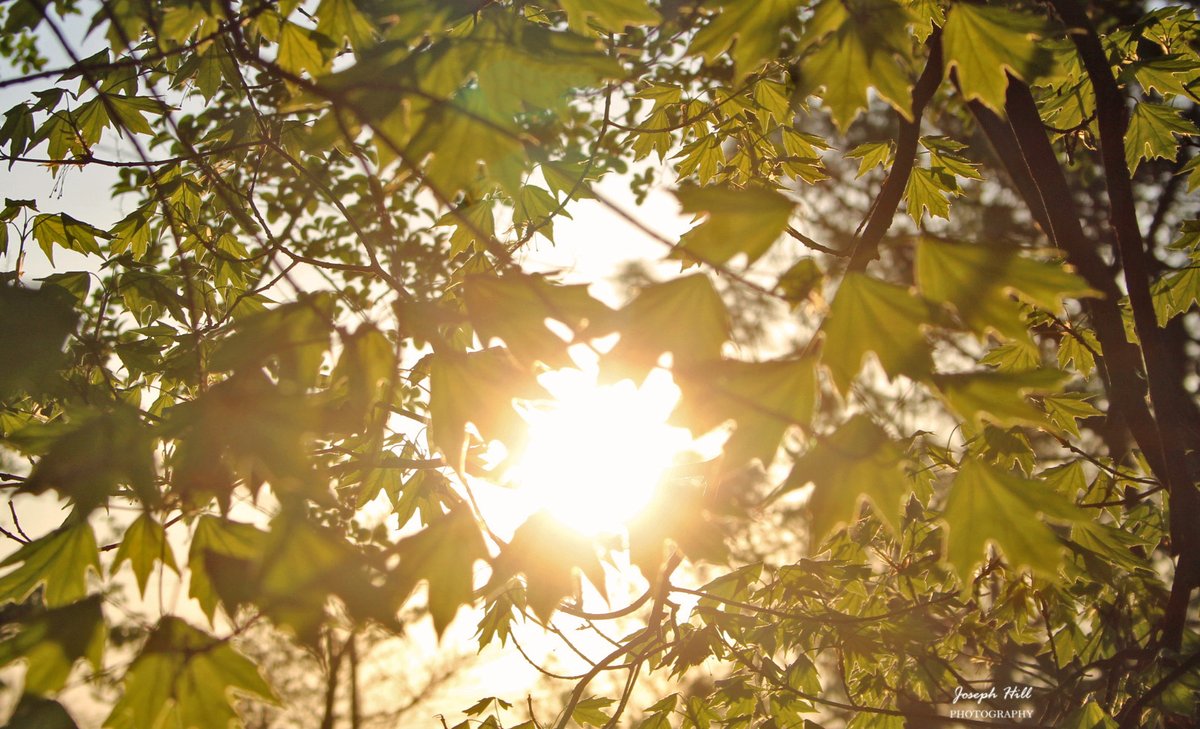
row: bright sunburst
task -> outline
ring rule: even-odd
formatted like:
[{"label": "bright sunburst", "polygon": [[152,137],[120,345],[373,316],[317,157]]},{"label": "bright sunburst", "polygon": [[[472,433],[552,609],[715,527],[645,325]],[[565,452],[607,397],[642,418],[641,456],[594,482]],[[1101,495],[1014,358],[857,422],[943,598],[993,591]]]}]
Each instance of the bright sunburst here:
[{"label": "bright sunburst", "polygon": [[509,472],[509,479],[538,507],[546,510],[568,526],[588,535],[617,532],[649,502],[657,485],[678,454],[693,442],[688,430],[665,424],[680,394],[667,371],[654,370],[640,387],[627,380],[612,385],[598,385],[594,368],[583,370],[567,369],[542,374],[539,380],[555,399],[529,408],[526,416],[531,430],[528,447]]}]

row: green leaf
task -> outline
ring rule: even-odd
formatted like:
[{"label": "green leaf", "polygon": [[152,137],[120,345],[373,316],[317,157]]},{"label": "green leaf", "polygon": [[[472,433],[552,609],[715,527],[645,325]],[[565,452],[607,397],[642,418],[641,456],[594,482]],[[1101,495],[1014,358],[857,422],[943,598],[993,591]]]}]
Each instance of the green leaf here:
[{"label": "green leaf", "polygon": [[489,200],[483,200],[465,204],[442,216],[436,223],[440,226],[456,226],[450,237],[451,256],[468,251],[472,243],[477,243],[476,250],[484,250],[491,238],[495,236],[495,223],[493,211],[493,202]]},{"label": "green leaf", "polygon": [[132,133],[139,134],[154,135],[154,130],[142,114],[149,113],[161,116],[164,111],[163,105],[153,98],[127,96],[112,94],[104,94],[108,107],[117,118],[115,121],[119,122],[120,127]]},{"label": "green leaf", "polygon": [[284,21],[280,30],[278,54],[276,61],[281,68],[298,75],[306,70],[312,78],[318,76],[326,69],[326,61],[317,38],[312,31],[289,21]]},{"label": "green leaf", "polygon": [[177,617],[163,617],[126,673],[123,682],[123,694],[104,723],[112,729],[138,729],[173,726],[183,729],[227,729],[237,718],[233,703],[239,696],[274,702],[274,694],[253,663],[235,650],[230,641],[219,639],[195,628]]},{"label": "green leaf", "polygon": [[59,702],[27,693],[22,695],[14,711],[4,729],[78,729],[78,726],[67,711]]},{"label": "green leaf", "polygon": [[395,346],[384,333],[369,325],[363,325],[353,333],[341,335],[343,349],[337,364],[329,378],[329,391],[339,396],[338,419],[344,429],[351,432],[358,432],[363,428],[365,420],[374,413],[373,406],[387,399],[386,390],[395,378],[396,366]]},{"label": "green leaf", "polygon": [[0,603],[23,601],[40,586],[44,585],[44,601],[47,606],[53,608],[63,606],[83,599],[87,594],[86,576],[89,568],[100,574],[99,552],[91,525],[85,520],[69,519],[69,523],[41,538],[23,545],[0,563],[0,568],[20,565],[0,579]]},{"label": "green leaf", "polygon": [[323,628],[329,620],[328,605],[331,596],[336,596],[352,620],[373,622],[385,628],[394,629],[397,604],[390,590],[375,588],[364,555],[339,533],[297,513],[286,511],[272,521],[259,559],[248,562],[235,556],[231,561],[211,551],[206,556],[206,568],[230,616],[243,603],[253,603],[277,625],[288,628],[302,643],[310,647],[319,645]]},{"label": "green leaf", "polygon": [[[267,533],[251,525],[208,515],[198,518],[190,548],[188,560],[189,576],[189,596],[197,600],[202,610],[211,623],[217,606],[222,600],[222,583],[231,580],[244,581],[250,570],[249,563],[260,558],[266,545]],[[227,606],[229,613],[235,606]]]},{"label": "green leaf", "polygon": [[101,255],[102,251],[96,239],[111,237],[106,232],[63,213],[57,214],[40,214],[34,217],[32,229],[33,236],[50,262],[53,263],[53,251],[55,245],[81,253]]},{"label": "green leaf", "polygon": [[481,93],[476,90],[467,90],[453,103],[439,104],[424,115],[424,122],[408,145],[407,156],[418,163],[431,154],[423,169],[425,182],[444,200],[451,200],[461,190],[486,189],[480,164],[486,169],[487,176],[513,194],[520,188],[520,172],[525,163],[524,147],[519,136],[502,123],[491,120],[491,114]]},{"label": "green leaf", "polygon": [[948,375],[934,375],[933,380],[941,395],[955,412],[977,426],[986,421],[1005,427],[1028,426],[1056,430],[1044,413],[1025,398],[1028,394],[1054,392],[1068,377],[1058,370],[1043,369],[1019,372],[999,372],[987,371]]},{"label": "green leaf", "polygon": [[150,574],[153,570],[155,563],[161,561],[164,567],[179,572],[172,549],[166,538],[165,529],[148,512],[144,512],[127,528],[110,569],[110,574],[115,574],[125,561],[129,561],[137,580],[139,591],[144,595]]},{"label": "green leaf", "polygon": [[918,380],[928,376],[932,368],[931,350],[923,335],[922,328],[934,323],[938,314],[931,304],[905,287],[879,281],[859,273],[850,273],[844,279],[832,303],[829,316],[824,325],[825,339],[821,360],[828,367],[839,390],[846,393],[850,383],[860,370],[864,355],[869,351],[874,351],[885,371],[891,378],[902,374]]},{"label": "green leaf", "polygon": [[892,142],[877,142],[861,144],[845,154],[845,158],[860,159],[860,165],[856,177],[860,178],[868,172],[877,166],[888,167],[892,161],[894,152]]},{"label": "green leaf", "polygon": [[610,720],[610,716],[602,710],[614,703],[613,699],[601,697],[591,697],[582,700],[577,703],[572,713],[572,720],[584,726],[601,727],[606,726]]},{"label": "green leaf", "polygon": [[48,286],[35,290],[0,285],[0,399],[6,400],[20,390],[35,389],[49,382],[65,360],[63,348],[68,336],[74,332],[77,319],[75,303],[69,293],[57,286]]},{"label": "green leaf", "polygon": [[1045,21],[1041,18],[1002,7],[980,5],[963,2],[953,4],[943,30],[943,47],[946,59],[945,70],[947,78],[955,69],[964,98],[969,101],[976,99],[999,114],[1005,114],[1005,97],[1009,74],[1030,83],[1049,66],[1050,53],[1038,40],[1046,33]]},{"label": "green leaf", "polygon": [[686,260],[689,253],[698,260],[711,265],[722,265],[740,253],[746,254],[747,266],[760,258],[780,236],[788,224],[794,205],[787,197],[776,191],[762,188],[702,187],[686,184],[675,192],[684,212],[698,216],[705,215],[704,221],[684,235],[680,242],[682,252],[675,255]]},{"label": "green leaf", "polygon": [[959,194],[959,187],[953,176],[945,174],[939,170],[916,167],[912,171],[905,187],[906,210],[915,223],[919,225],[926,210],[932,217],[949,218],[950,202],[949,196]]},{"label": "green leaf", "polygon": [[467,423],[472,423],[485,441],[502,440],[511,450],[519,445],[525,431],[524,422],[512,405],[515,398],[533,399],[545,395],[530,371],[517,365],[505,349],[493,348],[487,350],[465,354],[449,352],[434,354],[430,368],[430,418],[429,438],[431,445],[442,453],[452,466],[460,466],[465,453]]},{"label": "green leaf", "polygon": [[1066,370],[1069,364],[1086,379],[1095,369],[1095,359],[1093,352],[1101,353],[1101,346],[1094,333],[1090,330],[1072,327],[1069,332],[1063,334],[1059,341],[1057,360],[1060,368]]},{"label": "green leaf", "polygon": [[820,287],[825,277],[820,267],[813,258],[801,258],[786,271],[779,279],[776,284],[776,290],[785,297],[794,309],[806,300],[818,297],[821,291]]},{"label": "green leaf", "polygon": [[754,71],[765,61],[776,58],[780,47],[779,35],[781,28],[793,17],[800,0],[718,0],[714,5],[721,8],[720,13],[710,17],[707,22],[693,37],[689,47],[690,52],[702,55],[711,63],[719,58],[731,44],[735,44],[729,55],[739,75],[743,76]]},{"label": "green leaf", "polygon": [[567,14],[569,26],[576,32],[585,32],[589,21],[610,32],[620,33],[629,25],[656,25],[662,21],[658,12],[642,0],[559,0],[559,4]]},{"label": "green leaf", "polygon": [[1196,303],[1200,302],[1200,266],[1193,264],[1181,270],[1169,273],[1157,282],[1153,290],[1155,310],[1159,324],[1164,325],[1174,317],[1188,312]]},{"label": "green leaf", "polygon": [[521,573],[525,574],[528,605],[538,617],[545,621],[550,619],[564,596],[575,594],[577,583],[575,576],[577,570],[586,575],[595,588],[603,594],[605,587],[604,573],[591,542],[544,511],[539,511],[530,517],[517,529],[509,543],[494,560],[492,577],[487,587],[488,591],[496,590],[514,576]]},{"label": "green leaf", "polygon": [[1200,61],[1174,54],[1143,60],[1139,59],[1130,65],[1139,84],[1147,91],[1153,91],[1164,97],[1187,94],[1187,84],[1193,80],[1197,71],[1200,70]]},{"label": "green leaf", "polygon": [[555,215],[570,219],[571,217],[550,192],[536,185],[522,185],[515,200],[513,223],[526,231],[535,229],[553,243],[553,233],[552,220]]},{"label": "green leaf", "polygon": [[614,323],[621,336],[619,341],[604,358],[605,369],[610,372],[616,367],[621,375],[639,379],[655,366],[663,352],[671,352],[676,365],[719,359],[722,347],[729,335],[728,312],[706,275],[694,274],[643,288],[634,300],[614,315]]},{"label": "green leaf", "polygon": [[0,643],[0,667],[21,659],[28,661],[24,681],[24,691],[29,694],[46,695],[54,693],[63,688],[75,663],[85,658],[97,672],[103,668],[103,654],[108,632],[101,609],[101,596],[95,595],[81,601],[42,613],[22,622],[20,631]]},{"label": "green leaf", "polygon": [[297,383],[300,387],[313,387],[316,383],[327,351],[332,323],[333,298],[327,295],[305,295],[298,300],[248,317],[238,323],[233,334],[217,344],[211,360],[211,367],[220,371],[255,371],[267,364],[276,364],[275,371],[281,380]]},{"label": "green leaf", "polygon": [[903,499],[912,489],[903,467],[905,456],[903,449],[866,415],[856,415],[831,435],[821,439],[803,456],[797,459],[788,477],[775,496],[799,489],[811,482],[815,487],[806,505],[811,519],[811,533],[816,541],[823,538],[839,523],[856,521],[862,498],[870,501],[876,514],[895,534],[899,534],[899,518]]},{"label": "green leaf", "polygon": [[680,179],[693,175],[702,183],[706,183],[714,177],[725,163],[725,155],[717,134],[707,134],[686,145],[672,158],[681,160],[678,165],[677,175]]},{"label": "green leaf", "polygon": [[317,31],[323,34],[339,45],[347,39],[355,50],[360,50],[370,43],[374,36],[374,28],[371,22],[359,9],[355,0],[322,0],[316,9],[317,21]]},{"label": "green leaf", "polygon": [[1176,136],[1194,136],[1200,133],[1200,129],[1190,120],[1183,117],[1179,109],[1163,104],[1140,102],[1134,107],[1125,135],[1125,158],[1131,174],[1135,172],[1141,161],[1157,158],[1176,160],[1179,146]]},{"label": "green leaf", "polygon": [[1078,437],[1081,435],[1076,420],[1095,417],[1104,415],[1104,413],[1088,402],[1089,396],[1081,393],[1063,393],[1051,395],[1042,396],[1042,403],[1045,410],[1054,424],[1062,431]]},{"label": "green leaf", "polygon": [[764,362],[745,362],[725,360],[692,368],[675,367],[674,372],[683,394],[672,419],[690,427],[695,434],[707,432],[730,420],[736,421],[737,428],[724,446],[726,463],[735,468],[755,458],[765,466],[771,465],[785,431],[792,425],[807,425],[815,410],[817,387],[814,357]]},{"label": "green leaf", "polygon": [[986,545],[993,542],[1000,548],[1009,564],[1014,568],[1029,567],[1036,573],[1050,577],[1056,573],[1061,546],[1052,529],[1041,520],[1041,515],[1059,521],[1069,522],[1082,518],[1081,512],[1062,496],[1038,481],[1027,479],[1001,468],[972,459],[963,462],[953,482],[943,516],[947,524],[946,559],[967,585],[972,567],[983,560]]},{"label": "green leaf", "polygon": [[999,372],[1018,372],[1036,369],[1042,365],[1037,348],[1028,342],[1016,341],[1006,343],[993,348],[983,357],[979,359],[979,364],[996,368]]},{"label": "green leaf", "polygon": [[952,243],[926,238],[918,245],[916,275],[919,288],[928,299],[953,305],[964,323],[978,333],[995,332],[1015,341],[1028,341],[1029,335],[1017,299],[1055,314],[1062,312],[1064,298],[1098,295],[1084,280],[1058,263],[1040,261],[1020,255],[1018,250],[1003,247]]},{"label": "green leaf", "polygon": [[455,509],[434,521],[422,531],[401,541],[395,549],[402,559],[395,575],[400,596],[407,596],[420,580],[428,581],[428,607],[439,637],[453,620],[461,605],[473,603],[474,565],[476,561],[487,557],[487,550],[480,533],[480,529],[468,508]]},{"label": "green leaf", "polygon": [[549,282],[544,277],[515,274],[499,276],[477,274],[466,277],[464,295],[470,319],[483,343],[487,345],[492,337],[500,338],[517,359],[530,364],[540,361],[555,369],[572,364],[566,350],[568,342],[545,326],[545,320],[550,319],[566,325],[577,335],[595,325],[601,326],[612,313],[610,309],[589,295],[587,285],[560,285]]},{"label": "green leaf", "polygon": [[1182,175],[1187,173],[1187,191],[1190,193],[1200,187],[1200,156],[1193,156],[1180,170],[1178,174]]},{"label": "green leaf", "polygon": [[506,645],[507,639],[511,633],[511,626],[515,617],[519,612],[518,605],[524,605],[524,592],[523,587],[510,585],[490,600],[478,624],[477,638],[480,651],[495,639],[499,639],[501,646]]},{"label": "green leaf", "polygon": [[820,42],[819,46],[798,65],[800,90],[807,91],[823,86],[822,104],[828,108],[839,131],[845,131],[867,104],[867,90],[871,87],[905,117],[911,118],[911,96],[912,82],[903,65],[911,57],[911,40],[907,29],[911,16],[903,6],[891,0],[857,0],[848,4],[838,0],[822,0],[808,24],[800,45],[807,46]]},{"label": "green leaf", "polygon": [[59,437],[36,465],[22,490],[27,493],[40,494],[52,490],[71,500],[82,515],[106,503],[109,497],[117,493],[120,486],[127,485],[143,504],[153,507],[162,502],[157,485],[157,471],[154,458],[154,445],[149,431],[132,407],[117,407],[113,411],[88,418],[78,426]]}]

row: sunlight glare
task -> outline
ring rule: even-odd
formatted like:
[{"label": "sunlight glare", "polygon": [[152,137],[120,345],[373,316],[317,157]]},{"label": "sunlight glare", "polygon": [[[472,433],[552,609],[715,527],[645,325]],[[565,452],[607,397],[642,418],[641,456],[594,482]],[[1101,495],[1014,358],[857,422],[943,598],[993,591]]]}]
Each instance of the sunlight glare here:
[{"label": "sunlight glare", "polygon": [[528,447],[508,473],[510,481],[534,502],[568,526],[586,535],[616,533],[645,507],[676,456],[690,446],[693,439],[688,431],[665,423],[680,395],[667,370],[654,370],[639,388],[628,380],[609,385],[598,384],[595,371],[565,369],[542,374],[538,379],[555,399],[528,408],[526,415],[530,430]]}]

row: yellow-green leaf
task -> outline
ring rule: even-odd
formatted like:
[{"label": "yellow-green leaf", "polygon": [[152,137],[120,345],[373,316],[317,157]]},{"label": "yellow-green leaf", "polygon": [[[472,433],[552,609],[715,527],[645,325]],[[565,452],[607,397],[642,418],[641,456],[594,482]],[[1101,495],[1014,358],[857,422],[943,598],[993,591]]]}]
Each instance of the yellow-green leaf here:
[{"label": "yellow-green leaf", "polygon": [[979,334],[992,331],[1014,340],[1028,340],[1028,335],[1017,298],[1055,314],[1061,313],[1064,298],[1098,295],[1084,280],[1059,263],[1035,260],[1022,255],[1018,250],[996,246],[961,244],[925,238],[918,247],[916,273],[919,288],[928,299],[953,305],[964,323]]},{"label": "yellow-green leaf", "polygon": [[799,4],[799,0],[721,0],[713,4],[721,8],[720,13],[710,17],[705,25],[695,34],[690,45],[690,52],[702,55],[710,62],[715,61],[731,44],[735,44],[730,54],[738,74],[743,75],[753,72],[765,61],[776,57],[779,50],[779,36],[781,27],[789,21]]},{"label": "yellow-green leaf", "polygon": [[864,498],[870,501],[877,516],[897,534],[903,498],[912,490],[903,467],[905,451],[866,415],[857,415],[842,425],[832,435],[822,438],[804,455],[797,459],[788,477],[776,495],[799,489],[809,483],[815,485],[806,507],[811,519],[811,534],[816,540],[823,539],[838,523],[851,522],[857,518],[859,505]]},{"label": "yellow-green leaf", "polygon": [[1078,508],[1044,484],[971,458],[963,463],[953,482],[943,516],[947,524],[946,559],[966,585],[969,581],[972,567],[985,559],[985,548],[990,543],[997,545],[1013,568],[1030,567],[1037,573],[1052,577],[1057,569],[1061,545],[1051,528],[1042,521],[1041,516],[1068,523],[1081,517]]},{"label": "yellow-green leaf", "polygon": [[182,729],[227,729],[238,717],[233,705],[239,696],[274,702],[274,694],[251,661],[235,650],[230,641],[217,638],[193,627],[179,618],[165,617],[160,621],[127,671],[122,684],[123,693],[103,725],[111,729],[146,729],[150,727],[178,727]]},{"label": "yellow-green leaf", "polygon": [[284,21],[280,32],[277,62],[280,67],[294,74],[306,71],[313,77],[320,75],[326,68],[326,60],[317,39],[310,30],[289,21]]},{"label": "yellow-green leaf", "polygon": [[101,596],[94,595],[81,601],[42,613],[22,622],[20,630],[0,643],[0,667],[19,659],[27,660],[24,684],[24,692],[42,695],[52,694],[62,689],[75,663],[81,659],[86,659],[96,671],[103,668],[103,653],[108,632],[101,609]]},{"label": "yellow-green leaf", "polygon": [[164,567],[179,572],[171,546],[167,540],[164,528],[147,513],[143,513],[127,528],[110,569],[110,574],[115,574],[125,561],[129,561],[135,575],[140,592],[144,594],[150,574],[156,562],[161,561]]},{"label": "yellow-green leaf", "polygon": [[728,314],[722,301],[707,277],[701,274],[694,274],[645,287],[633,301],[618,312],[614,319],[621,338],[605,359],[605,367],[611,371],[614,366],[627,376],[639,378],[655,366],[661,354],[671,352],[677,365],[718,359],[723,345],[729,335]]},{"label": "yellow-green leaf", "polygon": [[360,50],[374,38],[374,28],[371,22],[359,9],[355,0],[322,0],[317,8],[317,30],[339,45],[347,39],[355,50]]},{"label": "yellow-green leaf", "polygon": [[600,325],[612,314],[609,308],[589,295],[587,285],[559,285],[549,282],[543,277],[518,274],[499,276],[477,274],[468,277],[464,286],[464,296],[471,321],[484,344],[494,337],[502,339],[514,356],[526,363],[542,362],[555,369],[570,365],[565,341],[546,326],[546,320],[551,319],[563,323],[578,335],[586,327]]},{"label": "yellow-green leaf", "polygon": [[937,375],[932,378],[940,393],[953,410],[966,420],[978,425],[986,421],[1006,427],[1023,426],[1053,428],[1046,415],[1026,398],[1028,394],[1054,392],[1067,378],[1066,374],[1052,368],[1019,372],[1001,372],[987,371],[948,375]]},{"label": "yellow-green leaf", "polygon": [[724,446],[726,463],[735,467],[757,458],[765,467],[773,461],[779,444],[787,428],[793,425],[807,425],[815,409],[817,386],[814,359],[810,357],[764,362],[745,362],[725,360],[691,368],[675,368],[675,374],[683,394],[672,419],[688,426],[696,433],[707,432],[729,420],[737,421],[737,428]]},{"label": "yellow-green leaf", "polygon": [[1047,30],[1041,18],[1003,7],[960,2],[954,4],[945,23],[943,35],[946,76],[956,69],[963,96],[968,100],[976,99],[1000,114],[1004,114],[1005,99],[1009,73],[1030,83],[1046,68],[1050,60],[1050,52],[1038,41]]},{"label": "yellow-green leaf", "polygon": [[577,32],[585,32],[589,21],[610,32],[621,33],[627,25],[653,25],[662,22],[658,12],[649,6],[645,0],[559,0],[559,4],[567,14],[569,26]]},{"label": "yellow-green leaf", "polygon": [[876,280],[860,273],[851,273],[845,277],[832,303],[830,314],[824,325],[825,339],[821,360],[830,370],[837,387],[844,393],[861,368],[864,355],[873,350],[888,376],[906,375],[914,379],[925,379],[932,370],[931,349],[921,329],[936,322],[938,314],[931,304],[905,287]]},{"label": "yellow-green leaf", "polygon": [[844,132],[867,105],[867,90],[872,87],[904,117],[911,117],[911,89],[913,84],[903,65],[911,55],[911,42],[907,28],[911,17],[906,8],[893,0],[823,0],[816,8],[801,40],[801,46],[820,45],[797,66],[800,73],[799,87],[803,93],[824,86],[822,102],[830,111],[839,130]]},{"label": "yellow-green leaf", "polygon": [[1126,162],[1132,174],[1143,160],[1161,158],[1173,161],[1177,159],[1179,144],[1175,136],[1192,136],[1200,134],[1200,129],[1190,120],[1183,117],[1178,109],[1168,105],[1145,102],[1136,105],[1130,118],[1125,137],[1125,152]]},{"label": "yellow-green leaf", "polygon": [[675,256],[686,259],[690,253],[697,259],[708,264],[717,265],[725,263],[740,253],[745,254],[748,264],[757,260],[768,250],[786,228],[794,206],[791,200],[779,192],[763,188],[742,189],[722,186],[702,187],[686,185],[675,192],[684,212],[706,217],[700,224],[686,233],[680,241],[681,251]]},{"label": "yellow-green leaf", "polygon": [[518,445],[524,432],[524,422],[512,405],[515,398],[535,398],[546,395],[529,370],[520,367],[505,349],[492,348],[482,351],[464,354],[448,352],[435,354],[432,358],[430,384],[430,444],[443,454],[451,465],[459,467],[465,454],[466,425],[472,422],[485,441],[496,439],[503,441],[511,450]]},{"label": "yellow-green leaf", "polygon": [[402,559],[395,575],[399,595],[403,598],[422,580],[428,582],[428,606],[436,630],[440,636],[453,619],[461,605],[472,602],[474,583],[473,563],[488,556],[478,525],[467,508],[458,508],[437,519],[419,533],[403,540],[396,548]]},{"label": "yellow-green leaf", "polygon": [[23,545],[0,563],[0,568],[18,566],[0,579],[0,604],[23,601],[38,587],[44,585],[44,599],[47,607],[59,607],[83,599],[86,594],[86,576],[89,568],[100,574],[99,553],[92,528],[86,520],[78,520],[65,525],[43,537]]}]

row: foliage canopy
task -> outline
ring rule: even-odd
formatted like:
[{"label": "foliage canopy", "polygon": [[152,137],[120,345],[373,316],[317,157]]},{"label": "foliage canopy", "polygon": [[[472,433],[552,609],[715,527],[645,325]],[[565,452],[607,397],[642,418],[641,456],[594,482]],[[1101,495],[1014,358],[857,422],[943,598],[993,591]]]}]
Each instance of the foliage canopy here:
[{"label": "foliage canopy", "polygon": [[[487,726],[799,727],[840,717],[856,728],[996,723],[948,715],[956,690],[1001,681],[1034,686],[1035,723],[1051,726],[1188,726],[1197,720],[1200,644],[1188,606],[1200,579],[1200,504],[1197,497],[1200,225],[1192,192],[1200,185],[1200,22],[1191,3],[968,0],[586,0],[506,1],[12,0],[0,10],[10,106],[0,127],[0,154],[12,170],[40,166],[66,185],[79,170],[106,170],[119,220],[80,220],[45,200],[8,199],[0,215],[0,426],[9,496],[53,494],[70,505],[60,526],[39,535],[16,530],[0,583],[6,626],[0,661],[28,666],[13,723],[71,724],[54,699],[74,674],[121,686],[104,726],[225,729],[242,699],[277,700],[236,639],[266,621],[312,649],[369,624],[400,632],[414,604],[442,631],[474,613],[479,646],[510,641],[513,621],[634,620],[637,625],[550,707],[483,698],[466,721]],[[501,537],[473,497],[471,481],[500,478],[488,444],[519,453],[526,432],[519,403],[546,397],[538,373],[571,364],[570,344],[598,347],[603,378],[639,380],[667,365],[683,395],[672,419],[696,433],[731,429],[720,458],[675,469],[621,542],[583,537],[540,512]],[[535,245],[571,246],[560,223],[586,203],[640,228],[683,273],[640,283],[620,306],[528,262]],[[193,607],[128,626],[114,609],[127,563],[142,596],[182,573]],[[656,221],[614,199],[624,183],[639,201],[668,189],[694,224],[681,238],[655,233]],[[606,562],[626,556],[646,585],[641,598],[596,614],[582,596],[606,593]],[[403,535],[361,525],[359,509],[385,500]],[[32,281],[23,268],[35,245],[47,261],[88,261]],[[715,579],[693,589],[679,575],[702,566]],[[246,503],[269,504],[269,518],[251,517]],[[610,693],[597,677],[614,672],[623,681]],[[770,336],[781,320],[797,335]]]}]

